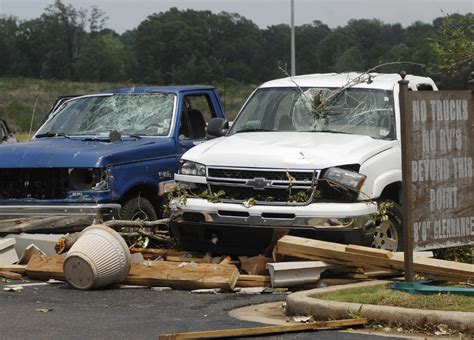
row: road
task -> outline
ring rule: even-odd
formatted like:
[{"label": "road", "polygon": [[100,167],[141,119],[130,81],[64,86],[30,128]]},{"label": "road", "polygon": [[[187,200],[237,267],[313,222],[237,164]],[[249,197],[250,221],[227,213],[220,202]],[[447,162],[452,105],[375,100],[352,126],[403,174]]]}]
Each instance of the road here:
[{"label": "road", "polygon": [[[263,326],[262,324],[238,320],[228,315],[229,310],[248,305],[283,300],[286,296],[269,294],[259,295],[238,295],[234,293],[210,294],[192,294],[186,291],[173,291],[156,292],[149,289],[107,289],[95,291],[81,291],[70,288],[67,284],[40,286],[25,286],[21,292],[4,292],[5,282],[0,282],[0,339],[129,339],[155,339],[162,333]],[[371,335],[329,331],[304,333],[268,337],[264,339],[382,339],[382,337]]]}]

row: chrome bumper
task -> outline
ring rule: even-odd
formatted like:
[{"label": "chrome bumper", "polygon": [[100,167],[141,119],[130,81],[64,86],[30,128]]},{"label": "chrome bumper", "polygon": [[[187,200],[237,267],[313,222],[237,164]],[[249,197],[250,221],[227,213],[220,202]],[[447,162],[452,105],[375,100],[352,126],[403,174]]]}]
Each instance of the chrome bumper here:
[{"label": "chrome bumper", "polygon": [[64,205],[0,205],[0,216],[99,216],[114,217],[118,215],[121,205],[119,204],[109,203],[111,204],[86,204]]},{"label": "chrome bumper", "polygon": [[181,204],[176,200],[171,203],[171,211],[177,222],[196,222],[201,218],[202,223],[224,224],[254,227],[290,227],[296,229],[314,229],[335,230],[359,228],[366,227],[367,221],[377,213],[377,204],[373,202],[335,203],[315,203],[305,206],[287,206],[255,205],[247,208],[240,204],[224,203],[211,203],[204,199],[188,198],[185,205]]}]

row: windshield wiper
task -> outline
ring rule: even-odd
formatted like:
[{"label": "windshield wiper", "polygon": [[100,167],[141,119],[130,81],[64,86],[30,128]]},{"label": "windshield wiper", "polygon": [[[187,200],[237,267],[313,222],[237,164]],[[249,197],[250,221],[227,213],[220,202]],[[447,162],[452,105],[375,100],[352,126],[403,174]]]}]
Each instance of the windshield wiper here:
[{"label": "windshield wiper", "polygon": [[36,138],[53,137],[63,137],[68,138],[70,137],[66,134],[61,132],[47,132],[39,134],[38,134],[34,137]]},{"label": "windshield wiper", "polygon": [[[354,135],[358,135],[360,134],[356,134],[349,132],[337,130],[315,130],[311,132],[315,132],[329,133],[340,134],[345,134]],[[363,136],[367,136],[371,138],[375,138],[373,136],[367,135],[360,135]]]},{"label": "windshield wiper", "polygon": [[142,139],[142,137],[140,135],[136,134],[128,134],[124,135],[124,136],[137,139]]},{"label": "windshield wiper", "polygon": [[236,131],[235,133],[248,132],[267,132],[278,131],[273,129],[256,128],[250,128],[248,129],[244,129]]}]

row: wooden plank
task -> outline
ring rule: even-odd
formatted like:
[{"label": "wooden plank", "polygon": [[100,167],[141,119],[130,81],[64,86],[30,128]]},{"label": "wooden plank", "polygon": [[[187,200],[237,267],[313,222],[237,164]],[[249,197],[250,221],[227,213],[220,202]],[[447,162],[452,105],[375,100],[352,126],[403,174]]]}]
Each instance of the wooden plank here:
[{"label": "wooden plank", "polygon": [[[278,241],[277,250],[280,254],[295,256],[308,259],[325,261],[335,263],[355,266],[368,267],[375,267],[393,270],[404,270],[404,265],[403,254],[395,253],[389,258],[381,258],[379,253],[373,256],[370,253],[372,248],[367,248],[366,254],[358,253],[350,253],[346,251],[346,246],[340,244],[291,236],[286,236]],[[474,278],[474,265],[415,256],[413,265],[414,271],[428,277],[431,275],[438,277],[448,277],[455,281],[465,281]]]},{"label": "wooden plank", "polygon": [[190,262],[198,263],[202,263],[203,259],[202,258],[182,257],[170,256],[166,256],[166,261],[173,262],[178,262],[182,263],[183,262],[187,262],[192,263]]},{"label": "wooden plank", "polygon": [[13,280],[22,280],[22,275],[17,273],[6,271],[0,271],[0,277],[2,277],[6,279]]},{"label": "wooden plank", "polygon": [[[180,257],[184,257],[189,254],[196,255],[196,253],[192,253],[184,251],[179,251],[174,249],[154,248],[130,248],[130,253],[135,253],[139,252],[143,254],[155,255],[156,256],[161,256],[165,258],[168,256]],[[199,256],[195,256],[193,257],[197,257]]]},{"label": "wooden plank", "polygon": [[[289,245],[280,245],[278,249],[281,253],[286,255],[297,256],[301,258],[314,259],[341,264],[352,265],[357,265],[365,267],[376,267],[393,270],[404,270],[403,254],[394,254],[392,258],[388,260],[384,260],[374,257],[362,255],[356,256],[343,252],[334,251],[329,253],[327,250],[313,249],[302,249],[302,253],[286,250],[294,248]],[[449,275],[452,281],[465,281],[474,276],[473,266],[468,264],[460,264],[455,262],[415,257],[415,261],[414,265],[415,271],[420,273],[427,277],[436,276],[436,277]],[[461,271],[454,267],[461,265],[462,269]],[[435,260],[433,261],[425,261],[427,260]],[[318,255],[323,254],[324,256]]]},{"label": "wooden plank", "polygon": [[[188,264],[183,267],[180,263],[163,261],[147,261],[136,264],[132,264],[129,274],[123,283],[128,284],[134,284],[152,286],[168,286],[179,289],[222,288],[220,289],[231,290],[235,287],[239,274],[237,268],[232,265],[206,264]],[[31,259],[27,266],[26,271],[30,277],[38,279],[45,280],[52,278],[59,279],[64,279],[63,267],[64,257],[60,256],[42,256],[34,255]]]},{"label": "wooden plank", "polygon": [[353,319],[337,320],[313,322],[304,324],[273,326],[268,326],[248,328],[230,329],[205,331],[201,331],[178,333],[162,334],[159,338],[160,340],[173,339],[187,339],[210,338],[241,337],[245,336],[262,335],[275,334],[291,332],[298,332],[314,330],[324,330],[337,328],[341,328],[366,325],[368,319],[362,318],[358,319]]},{"label": "wooden plank", "polygon": [[240,274],[238,280],[236,284],[236,287],[267,287],[271,286],[271,281],[270,276],[258,275],[246,275]]},{"label": "wooden plank", "polygon": [[124,283],[157,286],[168,286],[179,289],[191,289],[220,288],[226,290],[231,290],[234,288],[239,276],[238,269],[232,265],[227,265],[200,263],[188,264],[183,266],[179,263],[164,261],[156,261],[152,262],[145,262],[138,264],[133,264],[130,270],[129,274]]},{"label": "wooden plank", "polygon": [[374,257],[378,257],[386,259],[386,258],[390,258],[393,256],[393,252],[386,250],[379,249],[366,247],[357,245],[349,245],[345,247],[346,252],[374,256]]},{"label": "wooden plank", "polygon": [[63,267],[64,257],[59,255],[55,256],[33,255],[30,259],[26,267],[26,271],[27,275],[31,278],[42,280],[47,280],[53,278],[53,279],[64,280],[65,278],[63,271]]},{"label": "wooden plank", "polygon": [[26,272],[26,265],[17,265],[13,264],[15,265],[0,265],[0,271],[4,271],[18,273],[22,274]]},{"label": "wooden plank", "polygon": [[230,264],[232,260],[230,256],[225,256],[219,263],[219,264],[224,265],[226,264]]}]

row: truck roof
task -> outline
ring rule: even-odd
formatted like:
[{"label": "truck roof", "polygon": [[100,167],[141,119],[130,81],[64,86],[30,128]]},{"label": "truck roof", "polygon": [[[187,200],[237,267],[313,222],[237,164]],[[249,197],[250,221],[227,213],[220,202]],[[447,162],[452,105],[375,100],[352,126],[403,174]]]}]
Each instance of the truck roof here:
[{"label": "truck roof", "polygon": [[212,86],[206,85],[181,85],[177,86],[149,86],[135,87],[115,89],[101,92],[102,93],[126,94],[130,93],[131,94],[138,94],[159,92],[176,93],[189,91],[202,90],[212,90],[216,89]]},{"label": "truck roof", "polygon": [[[296,84],[301,87],[321,87],[338,88],[348,84],[352,80],[362,75],[363,82],[358,84],[353,85],[350,87],[363,88],[372,88],[377,89],[392,90],[401,78],[400,74],[394,73],[390,74],[378,73],[370,73],[371,82],[369,84],[369,74],[352,72],[350,73],[323,73],[303,75],[278,79],[266,82],[260,86],[260,88],[281,87],[296,87]],[[411,75],[407,75],[405,79],[418,84],[428,84],[435,85],[431,78]]]}]

